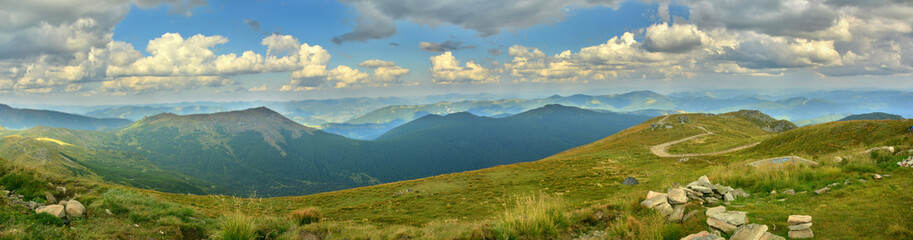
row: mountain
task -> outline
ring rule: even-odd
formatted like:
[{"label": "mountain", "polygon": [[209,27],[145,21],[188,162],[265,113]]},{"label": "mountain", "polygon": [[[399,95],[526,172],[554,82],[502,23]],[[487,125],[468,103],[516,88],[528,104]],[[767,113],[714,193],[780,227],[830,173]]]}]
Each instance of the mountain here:
[{"label": "mountain", "polygon": [[[475,116],[469,113],[461,113],[444,116],[430,115],[395,129],[374,141],[355,140],[301,125],[266,107],[208,114],[179,115],[167,113],[146,117],[120,130],[99,132],[46,128],[37,128],[26,131],[2,131],[3,135],[19,137],[0,143],[0,148],[23,149],[20,138],[29,140],[27,148],[45,149],[50,158],[32,159],[28,151],[13,151],[0,155],[5,158],[51,164],[56,172],[82,172],[126,185],[179,192],[244,195],[286,196],[337,190],[535,160],[609,135],[643,121],[649,117],[586,110],[555,105],[549,105],[542,108],[499,119]],[[135,178],[129,176],[164,172],[172,174],[159,174],[160,178],[151,177]],[[66,143],[58,147],[48,141]]]},{"label": "mountain", "polygon": [[0,104],[0,125],[7,129],[26,129],[38,126],[57,127],[82,130],[93,130],[114,129],[129,125],[132,121],[123,119],[103,118],[95,118],[72,114],[46,110],[22,109],[13,108],[7,105]]},{"label": "mountain", "polygon": [[872,112],[874,113],[859,114],[851,115],[843,118],[837,121],[865,120],[901,120],[905,119],[904,117],[899,115],[880,112]]}]

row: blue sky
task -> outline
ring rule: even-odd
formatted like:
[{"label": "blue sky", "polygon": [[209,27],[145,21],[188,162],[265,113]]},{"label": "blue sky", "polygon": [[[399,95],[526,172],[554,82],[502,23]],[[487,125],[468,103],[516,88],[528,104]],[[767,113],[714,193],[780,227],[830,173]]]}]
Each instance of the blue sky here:
[{"label": "blue sky", "polygon": [[876,0],[865,4],[837,1],[778,0],[770,2],[706,0],[678,1],[570,0],[402,1],[382,0],[244,1],[196,0],[162,1],[113,0],[104,2],[69,0],[49,5],[39,2],[16,2],[0,12],[0,19],[13,19],[0,25],[0,100],[10,102],[84,104],[177,102],[181,101],[278,100],[351,97],[404,96],[455,93],[495,93],[515,96],[587,93],[596,94],[645,89],[667,92],[725,88],[782,89],[913,88],[913,18],[908,14],[913,4]]}]

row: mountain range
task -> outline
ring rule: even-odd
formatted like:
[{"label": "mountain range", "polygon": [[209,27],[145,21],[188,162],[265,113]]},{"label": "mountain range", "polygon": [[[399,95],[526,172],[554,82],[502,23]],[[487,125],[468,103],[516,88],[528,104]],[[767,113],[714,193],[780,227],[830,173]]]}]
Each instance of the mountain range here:
[{"label": "mountain range", "polygon": [[[21,131],[4,131],[8,144],[23,144],[22,138],[37,143],[36,139],[61,142],[47,156],[77,163],[94,175],[126,184],[166,191],[244,195],[256,193],[268,196],[297,195],[329,191],[470,170],[539,159],[612,134],[650,118],[645,116],[593,111],[556,105],[548,105],[541,108],[504,118],[479,117],[468,113],[457,113],[444,116],[430,115],[398,127],[374,141],[355,140],[301,125],[265,107],[209,114],[180,115],[165,113],[147,117],[119,130],[102,132],[47,128],[37,128]],[[160,179],[133,178],[137,173],[171,172]]]},{"label": "mountain range", "polygon": [[13,108],[7,105],[0,104],[0,126],[9,129],[26,129],[38,126],[47,126],[83,130],[92,130],[115,129],[131,124],[133,121],[117,118],[96,118],[54,111],[42,110]]}]

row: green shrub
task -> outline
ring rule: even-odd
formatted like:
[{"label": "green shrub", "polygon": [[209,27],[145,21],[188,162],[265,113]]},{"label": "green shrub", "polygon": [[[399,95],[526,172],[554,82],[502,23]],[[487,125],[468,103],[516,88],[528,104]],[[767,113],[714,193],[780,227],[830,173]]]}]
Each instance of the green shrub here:
[{"label": "green shrub", "polygon": [[219,228],[220,226],[219,236],[225,240],[248,240],[257,238],[256,226],[252,218],[242,214],[237,213],[235,214],[225,215],[220,219]]},{"label": "green shrub", "polygon": [[307,207],[309,208],[304,208],[296,210],[291,212],[291,216],[299,222],[299,224],[309,224],[315,222],[319,222],[322,215],[320,210],[315,207]]},{"label": "green shrub", "polygon": [[555,238],[570,224],[565,213],[565,202],[560,198],[541,193],[537,196],[533,196],[519,197],[515,199],[515,207],[507,210],[501,214],[494,225],[492,231],[494,236],[499,239],[514,239],[525,238],[532,239]]},{"label": "green shrub", "polygon": [[881,169],[889,169],[898,167],[897,163],[900,158],[896,157],[890,152],[883,150],[877,151],[871,151],[871,157],[875,162],[876,166]]},{"label": "green shrub", "polygon": [[40,213],[36,214],[33,214],[29,215],[29,219],[34,222],[40,224],[46,225],[61,226],[65,225],[64,221],[62,219],[58,218],[57,217],[47,213]]}]

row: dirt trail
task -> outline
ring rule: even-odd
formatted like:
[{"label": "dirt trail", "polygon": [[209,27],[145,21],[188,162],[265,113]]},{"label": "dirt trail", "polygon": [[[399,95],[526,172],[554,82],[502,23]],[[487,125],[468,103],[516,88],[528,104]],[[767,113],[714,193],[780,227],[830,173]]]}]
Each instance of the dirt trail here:
[{"label": "dirt trail", "polygon": [[677,140],[656,145],[651,147],[651,152],[656,155],[660,157],[676,157],[680,158],[685,157],[692,157],[714,155],[718,155],[741,150],[752,147],[761,143],[762,142],[758,142],[729,149],[715,152],[707,153],[697,153],[675,154],[671,154],[667,152],[668,148],[672,145],[676,144],[697,138],[709,135],[715,134],[703,127],[699,126],[698,128],[706,132],[705,133],[699,134],[681,139]]}]

